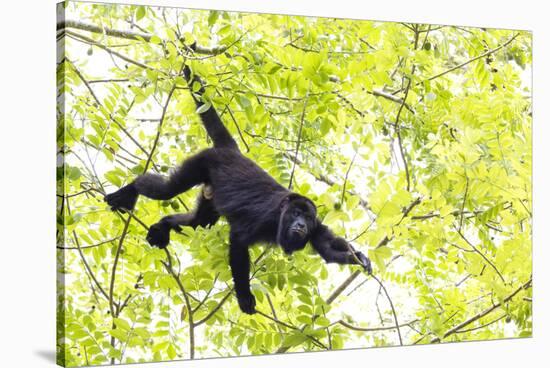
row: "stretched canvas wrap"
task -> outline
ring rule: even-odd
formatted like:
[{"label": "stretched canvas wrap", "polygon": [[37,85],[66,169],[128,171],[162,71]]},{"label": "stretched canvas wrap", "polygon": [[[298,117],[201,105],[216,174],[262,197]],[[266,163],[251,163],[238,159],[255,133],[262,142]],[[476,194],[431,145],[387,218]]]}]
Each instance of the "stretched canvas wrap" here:
[{"label": "stretched canvas wrap", "polygon": [[[58,5],[57,57],[57,263],[57,363],[68,367],[362,348],[528,337],[532,335],[531,35],[528,31],[344,19],[65,1]],[[184,160],[210,154],[225,162],[221,171],[213,158],[192,173],[197,182],[187,183]],[[283,244],[287,215],[297,219],[287,229],[308,244],[290,256]],[[239,241],[259,226],[274,239],[238,249]],[[295,197],[316,208],[316,215],[287,210]],[[259,191],[256,177],[273,177],[277,189]],[[216,134],[224,134],[235,156],[228,157]],[[192,223],[208,205],[215,218]],[[181,220],[178,226],[163,228],[167,216]],[[172,183],[177,186],[171,195],[154,195]],[[134,206],[115,204],[120,193],[128,203],[140,195]],[[247,197],[227,211],[225,203],[239,196]],[[222,122],[214,128],[204,121],[218,115]],[[276,201],[276,192],[301,194]],[[265,171],[243,169],[241,161]],[[326,229],[325,238],[314,240],[320,229]],[[230,180],[236,191],[224,189]],[[332,247],[328,256],[321,247]]]}]

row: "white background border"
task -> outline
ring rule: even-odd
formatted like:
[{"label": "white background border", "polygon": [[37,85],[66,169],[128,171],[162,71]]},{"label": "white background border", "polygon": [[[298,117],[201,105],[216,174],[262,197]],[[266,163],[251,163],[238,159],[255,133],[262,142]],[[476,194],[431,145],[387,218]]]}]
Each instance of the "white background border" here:
[{"label": "white background border", "polygon": [[[0,149],[1,167],[0,192],[2,196],[0,211],[2,254],[0,261],[0,366],[5,367],[54,367],[55,335],[55,40],[55,0],[19,1],[13,0],[3,4],[0,10]],[[549,205],[548,144],[549,135],[548,120],[550,104],[549,87],[550,47],[548,11],[544,1],[495,1],[393,0],[387,1],[335,0],[234,0],[230,2],[219,0],[137,0],[130,3],[336,17],[524,29],[534,32],[534,241],[534,338],[485,342],[446,344],[428,346],[366,349],[323,353],[310,353],[137,365],[131,367],[237,367],[260,366],[264,368],[296,365],[331,367],[347,364],[361,366],[446,367],[539,367],[546,366],[550,352],[550,278],[548,233],[544,228]]]}]

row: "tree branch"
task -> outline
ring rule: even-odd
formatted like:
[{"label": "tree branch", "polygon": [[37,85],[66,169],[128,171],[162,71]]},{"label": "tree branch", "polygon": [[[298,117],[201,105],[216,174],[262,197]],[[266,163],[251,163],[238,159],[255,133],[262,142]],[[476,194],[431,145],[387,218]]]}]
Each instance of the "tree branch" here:
[{"label": "tree branch", "polygon": [[[67,19],[58,23],[57,24],[57,30],[61,31],[66,28],[74,28],[94,33],[103,34],[114,37],[132,40],[142,40],[147,42],[151,42],[151,38],[155,35],[149,33],[130,31],[132,30],[118,30],[103,26],[101,27],[90,23],[74,20]],[[217,55],[226,51],[228,47],[223,46],[221,47],[208,48],[197,45],[194,51],[200,54],[211,55]]]},{"label": "tree branch", "polygon": [[357,270],[356,270],[334,290],[330,296],[326,299],[326,303],[330,305],[357,277],[361,274],[361,271]]},{"label": "tree branch", "polygon": [[437,337],[431,340],[431,343],[436,343],[449,336],[456,333],[466,326],[482,318],[492,312],[498,308],[503,304],[506,303],[516,296],[519,292],[532,286],[532,276],[527,282],[522,285],[511,294],[502,300],[503,301],[496,304],[479,313],[445,332],[441,338]]}]

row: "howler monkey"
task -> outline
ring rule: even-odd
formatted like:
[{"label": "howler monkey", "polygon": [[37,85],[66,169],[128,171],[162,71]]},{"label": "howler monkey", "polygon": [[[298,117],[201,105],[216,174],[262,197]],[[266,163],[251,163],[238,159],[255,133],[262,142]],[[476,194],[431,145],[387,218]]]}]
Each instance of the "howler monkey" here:
[{"label": "howler monkey", "polygon": [[[325,261],[343,264],[361,264],[370,274],[371,266],[369,259],[362,253],[353,249],[343,238],[337,237],[316,217],[316,205],[305,196],[291,192],[279,184],[267,173],[239,151],[237,144],[223,124],[213,106],[200,114],[203,123],[213,142],[213,147],[204,150],[185,160],[169,177],[148,173],[138,176],[133,182],[106,196],[105,200],[113,210],[133,210],[139,194],[152,199],[167,200],[198,185],[204,185],[193,212],[166,216],[150,227],[146,240],[153,246],[164,248],[168,245],[170,230],[179,230],[181,226],[204,227],[214,224],[222,215],[226,218],[230,226],[229,260],[239,306],[242,311],[249,314],[255,313],[255,299],[250,290],[249,276],[250,268],[249,247],[259,242],[276,243],[289,255],[305,247],[308,241]],[[199,98],[205,93],[202,82],[186,65],[183,71],[188,84],[199,83],[198,95],[192,94],[198,108],[202,103]]]}]

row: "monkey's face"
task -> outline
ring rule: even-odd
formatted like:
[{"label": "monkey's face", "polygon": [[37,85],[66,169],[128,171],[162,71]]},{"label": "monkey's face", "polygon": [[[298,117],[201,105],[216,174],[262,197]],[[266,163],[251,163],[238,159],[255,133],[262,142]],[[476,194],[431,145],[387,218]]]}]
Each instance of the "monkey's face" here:
[{"label": "monkey's face", "polygon": [[312,202],[308,199],[299,195],[293,194],[282,207],[281,220],[279,226],[279,242],[286,254],[290,255],[295,251],[303,249],[308,241],[316,223],[316,209]]}]

